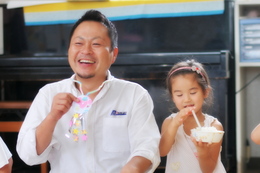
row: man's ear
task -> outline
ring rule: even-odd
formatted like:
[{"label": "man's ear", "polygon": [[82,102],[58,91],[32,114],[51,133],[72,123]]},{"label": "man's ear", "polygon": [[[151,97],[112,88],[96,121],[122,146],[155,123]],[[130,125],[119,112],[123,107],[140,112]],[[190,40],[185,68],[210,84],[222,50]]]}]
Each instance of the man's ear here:
[{"label": "man's ear", "polygon": [[111,64],[113,64],[115,62],[118,55],[118,51],[119,51],[117,47],[113,49],[113,56],[111,60]]}]

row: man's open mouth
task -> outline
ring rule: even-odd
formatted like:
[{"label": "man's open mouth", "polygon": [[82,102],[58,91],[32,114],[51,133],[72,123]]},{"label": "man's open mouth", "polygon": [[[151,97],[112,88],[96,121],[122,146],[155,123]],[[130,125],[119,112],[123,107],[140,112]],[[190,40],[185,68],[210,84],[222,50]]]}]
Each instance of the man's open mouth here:
[{"label": "man's open mouth", "polygon": [[95,62],[96,61],[86,60],[79,60],[80,63],[89,64],[94,64]]}]

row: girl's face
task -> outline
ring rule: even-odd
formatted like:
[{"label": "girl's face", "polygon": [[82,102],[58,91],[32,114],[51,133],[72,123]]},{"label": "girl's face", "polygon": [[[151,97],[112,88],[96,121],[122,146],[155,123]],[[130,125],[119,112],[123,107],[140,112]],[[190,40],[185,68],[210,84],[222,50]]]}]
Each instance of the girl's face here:
[{"label": "girl's face", "polygon": [[201,110],[204,100],[208,95],[208,91],[204,92],[203,91],[201,87],[198,83],[194,75],[195,74],[186,74],[184,75],[179,75],[171,79],[172,91],[172,99],[178,109],[179,110],[180,110],[187,107],[195,107],[195,110],[196,112],[201,111]]}]

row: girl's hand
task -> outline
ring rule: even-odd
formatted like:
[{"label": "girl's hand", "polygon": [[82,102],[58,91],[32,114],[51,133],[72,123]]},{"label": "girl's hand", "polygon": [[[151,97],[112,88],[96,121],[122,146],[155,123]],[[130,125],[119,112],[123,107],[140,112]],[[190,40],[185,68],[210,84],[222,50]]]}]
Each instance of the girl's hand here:
[{"label": "girl's hand", "polygon": [[189,107],[188,107],[179,111],[177,115],[174,118],[172,117],[171,116],[165,119],[162,125],[161,134],[161,138],[159,146],[160,154],[162,157],[166,156],[169,152],[171,148],[175,141],[175,137],[178,129],[181,124],[186,120],[186,118],[192,114],[191,111],[195,108]]},{"label": "girl's hand", "polygon": [[[219,155],[221,150],[222,141],[221,141],[218,143],[208,143],[200,141],[195,141],[197,140],[193,137],[191,137],[192,140],[195,145],[197,150],[197,154],[201,170],[203,171],[201,172],[213,172],[217,164]],[[222,124],[218,121],[217,120],[212,123],[212,126],[216,127],[219,130],[223,130]]]},{"label": "girl's hand", "polygon": [[198,141],[193,137],[191,135],[191,139],[194,144],[195,145],[197,149],[197,153],[201,155],[207,155],[209,151],[209,149],[212,144],[212,143],[203,142],[201,141],[202,140]]},{"label": "girl's hand", "polygon": [[178,126],[182,125],[185,120],[186,120],[188,116],[192,115],[192,110],[196,109],[193,107],[187,107],[179,111],[175,117],[174,116],[173,120],[176,124]]}]

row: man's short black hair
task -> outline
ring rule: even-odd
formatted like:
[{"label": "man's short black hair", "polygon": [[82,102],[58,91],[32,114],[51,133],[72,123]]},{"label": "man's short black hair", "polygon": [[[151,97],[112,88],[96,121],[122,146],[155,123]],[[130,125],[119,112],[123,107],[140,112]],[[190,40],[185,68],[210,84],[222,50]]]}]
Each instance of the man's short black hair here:
[{"label": "man's short black hair", "polygon": [[70,41],[75,30],[78,26],[81,23],[85,21],[95,21],[101,23],[106,27],[108,31],[108,35],[111,41],[111,50],[112,50],[117,47],[118,47],[118,34],[115,25],[103,14],[99,11],[95,10],[89,10],[76,22],[72,28],[70,35]]}]

